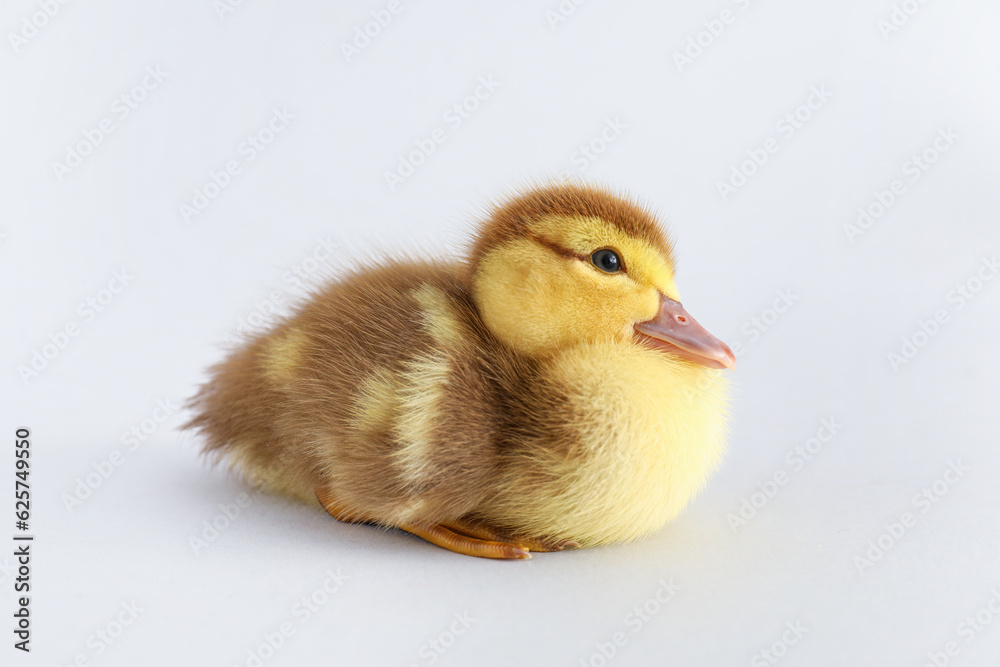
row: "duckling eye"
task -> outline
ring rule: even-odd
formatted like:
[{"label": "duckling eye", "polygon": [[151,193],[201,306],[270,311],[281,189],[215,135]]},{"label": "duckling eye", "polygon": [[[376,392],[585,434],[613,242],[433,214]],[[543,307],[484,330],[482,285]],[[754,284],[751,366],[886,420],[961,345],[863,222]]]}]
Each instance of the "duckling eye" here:
[{"label": "duckling eye", "polygon": [[616,273],[622,270],[622,262],[619,256],[614,250],[608,249],[600,249],[591,254],[591,262],[599,269],[607,273]]}]

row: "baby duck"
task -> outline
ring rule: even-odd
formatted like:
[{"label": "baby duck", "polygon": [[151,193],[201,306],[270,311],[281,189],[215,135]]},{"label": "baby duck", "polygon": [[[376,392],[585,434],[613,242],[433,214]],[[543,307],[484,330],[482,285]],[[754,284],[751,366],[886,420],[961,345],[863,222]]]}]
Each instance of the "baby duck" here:
[{"label": "baby duck", "polygon": [[359,269],[316,292],[298,311],[231,354],[190,402],[196,416],[187,424],[206,435],[205,453],[227,460],[255,486],[320,505],[337,520],[400,528],[455,552],[488,558],[527,559],[532,552],[624,542],[650,534],[675,517],[701,487],[722,456],[726,426],[725,380],[721,369],[736,367],[733,352],[685,311],[675,284],[672,245],[650,211],[605,189],[582,184],[560,184],[529,189],[493,206],[475,235],[463,264],[397,260]]}]

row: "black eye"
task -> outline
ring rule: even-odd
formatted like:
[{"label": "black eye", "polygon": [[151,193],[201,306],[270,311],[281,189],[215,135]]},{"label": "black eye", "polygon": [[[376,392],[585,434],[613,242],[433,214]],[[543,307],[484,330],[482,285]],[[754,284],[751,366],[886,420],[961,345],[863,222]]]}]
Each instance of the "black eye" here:
[{"label": "black eye", "polygon": [[601,249],[594,252],[591,256],[591,260],[594,265],[601,270],[607,273],[615,273],[622,270],[622,263],[620,258],[616,252],[610,249]]}]

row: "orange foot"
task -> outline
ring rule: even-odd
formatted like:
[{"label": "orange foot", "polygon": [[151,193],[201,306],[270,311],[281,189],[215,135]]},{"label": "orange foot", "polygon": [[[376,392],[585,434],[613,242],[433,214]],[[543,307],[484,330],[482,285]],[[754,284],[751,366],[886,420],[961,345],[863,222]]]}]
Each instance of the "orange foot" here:
[{"label": "orange foot", "polygon": [[460,519],[454,521],[442,523],[445,527],[455,532],[482,539],[514,543],[526,550],[537,552],[552,552],[579,548],[580,544],[574,540],[562,539],[554,539],[546,537],[527,537],[513,536],[499,531],[481,522]]},{"label": "orange foot", "polygon": [[[513,541],[497,539],[486,539],[454,530],[464,524],[454,523],[448,525],[425,522],[403,524],[397,527],[420,537],[431,543],[457,553],[472,556],[497,559],[531,559],[528,546]],[[373,519],[339,505],[328,490],[317,487],[315,491],[318,501],[333,518],[346,523],[374,523]]]}]

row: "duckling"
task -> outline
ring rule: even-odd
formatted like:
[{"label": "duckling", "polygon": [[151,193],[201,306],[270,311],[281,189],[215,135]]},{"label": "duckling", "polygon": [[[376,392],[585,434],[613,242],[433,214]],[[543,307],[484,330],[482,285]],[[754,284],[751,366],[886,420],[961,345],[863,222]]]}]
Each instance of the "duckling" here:
[{"label": "duckling", "polygon": [[195,413],[188,425],[206,436],[205,452],[216,460],[225,459],[256,487],[319,505],[337,520],[400,528],[457,553],[488,558],[524,559],[532,553],[627,542],[653,533],[675,517],[701,487],[722,457],[726,430],[726,369],[735,369],[734,353],[685,311],[674,281],[673,246],[649,209],[605,188],[576,182],[529,187],[489,207],[462,263],[397,259],[357,269],[317,291],[290,316],[249,341],[211,371],[211,377],[189,404]]}]

